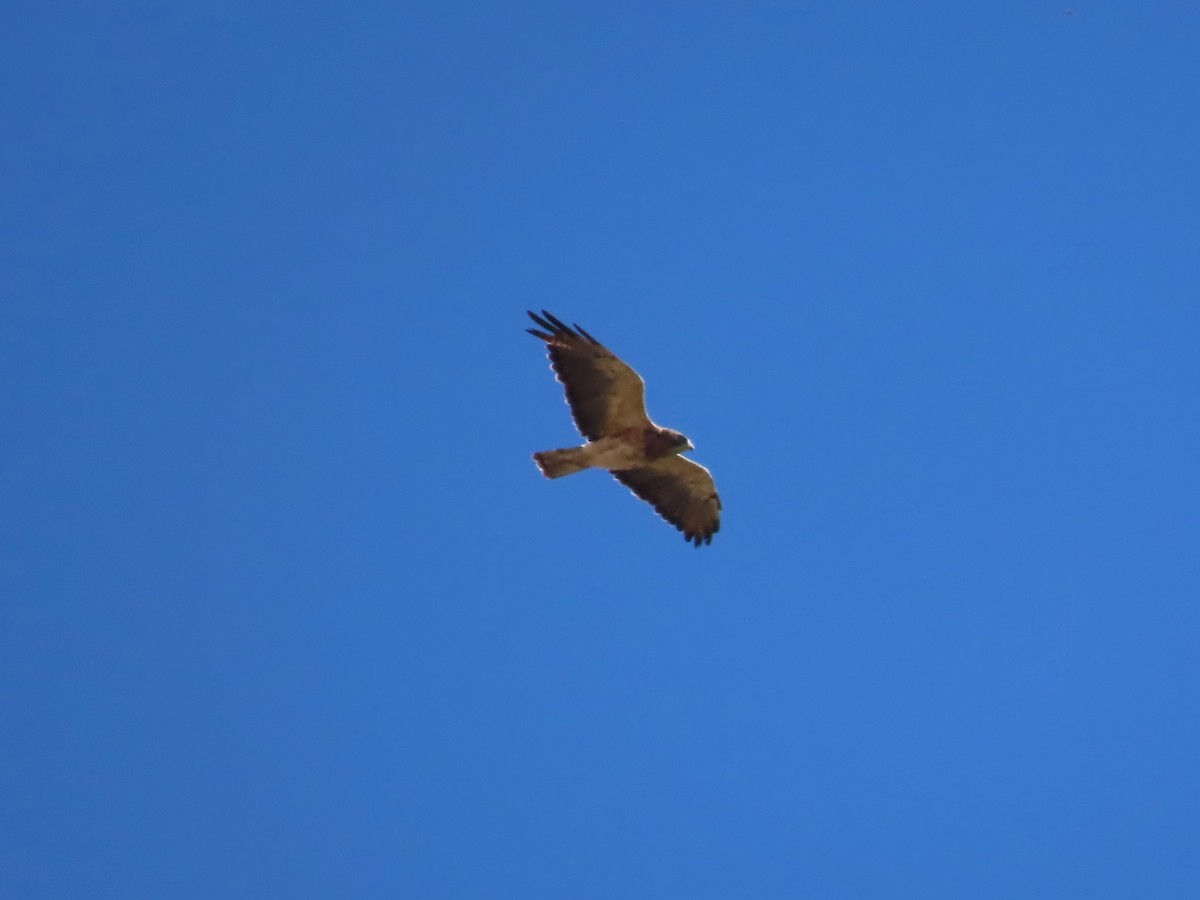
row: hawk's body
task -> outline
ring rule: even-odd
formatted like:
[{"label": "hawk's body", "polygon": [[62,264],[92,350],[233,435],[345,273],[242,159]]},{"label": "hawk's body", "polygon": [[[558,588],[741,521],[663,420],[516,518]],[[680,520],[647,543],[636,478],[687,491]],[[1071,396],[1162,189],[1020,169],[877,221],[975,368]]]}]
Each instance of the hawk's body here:
[{"label": "hawk's body", "polygon": [[644,500],[694,544],[709,543],[719,528],[720,503],[710,471],[678,454],[694,448],[682,433],[655,425],[648,417],[644,401],[644,383],[637,373],[578,325],[573,330],[544,310],[541,317],[531,311],[527,314],[544,330],[527,329],[546,343],[553,368],[565,388],[566,398],[579,431],[588,441],[584,446],[534,453],[535,462],[547,477],[556,478],[589,468],[604,468]]}]

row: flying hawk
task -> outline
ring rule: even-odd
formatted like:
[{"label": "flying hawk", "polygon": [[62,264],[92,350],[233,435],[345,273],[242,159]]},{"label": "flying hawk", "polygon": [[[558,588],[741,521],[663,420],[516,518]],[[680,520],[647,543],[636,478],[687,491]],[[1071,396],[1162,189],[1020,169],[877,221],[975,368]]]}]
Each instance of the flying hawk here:
[{"label": "flying hawk", "polygon": [[546,343],[552,367],[563,385],[575,424],[587,441],[583,446],[533,453],[534,460],[547,478],[557,478],[590,468],[605,469],[645,501],[695,545],[708,544],[719,529],[721,504],[710,471],[679,454],[694,449],[689,439],[678,431],[658,426],[648,417],[644,401],[644,383],[640,375],[578,325],[572,329],[543,309],[541,317],[531,311],[527,314],[543,330],[527,329],[529,333]]}]

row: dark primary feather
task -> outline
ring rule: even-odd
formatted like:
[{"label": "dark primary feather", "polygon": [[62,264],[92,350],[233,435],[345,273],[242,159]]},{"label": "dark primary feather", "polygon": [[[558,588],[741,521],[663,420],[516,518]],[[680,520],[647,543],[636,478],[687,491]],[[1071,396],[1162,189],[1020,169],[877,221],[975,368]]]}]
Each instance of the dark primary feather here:
[{"label": "dark primary feather", "polygon": [[635,495],[651,504],[659,515],[683,533],[685,538],[696,546],[711,543],[712,537],[719,529],[721,504],[711,475],[707,469],[682,456],[670,456],[640,468],[614,471],[613,475],[620,482],[631,489]]},{"label": "dark primary feather", "polygon": [[540,315],[528,310],[528,316],[543,330],[527,329],[529,333],[546,343],[553,369],[564,386],[567,400],[577,427],[587,440],[596,440],[609,434],[632,427],[650,425],[644,403],[644,383],[637,373],[580,326],[576,325],[574,330],[544,309]]},{"label": "dark primary feather", "polygon": [[549,333],[546,333],[532,329],[525,329],[531,334],[546,342],[552,342],[556,336],[569,340],[581,337],[585,338],[595,345],[601,344],[576,323],[574,331],[547,311],[543,309],[541,317],[531,311],[526,311],[531,319]]}]

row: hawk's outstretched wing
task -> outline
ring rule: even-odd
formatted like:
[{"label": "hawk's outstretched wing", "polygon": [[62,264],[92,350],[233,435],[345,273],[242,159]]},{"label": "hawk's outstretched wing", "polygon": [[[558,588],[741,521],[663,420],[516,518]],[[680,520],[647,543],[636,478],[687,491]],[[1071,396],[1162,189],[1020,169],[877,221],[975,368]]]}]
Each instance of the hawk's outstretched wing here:
[{"label": "hawk's outstretched wing", "polygon": [[613,471],[614,477],[633,491],[637,496],[651,504],[660,516],[684,533],[685,539],[697,546],[710,543],[714,534],[719,530],[721,505],[713,479],[708,469],[682,456],[671,455],[639,468]]},{"label": "hawk's outstretched wing", "polygon": [[550,359],[558,380],[564,384],[567,401],[578,429],[585,438],[593,440],[633,427],[644,427],[651,424],[644,404],[644,382],[637,373],[578,325],[573,330],[543,309],[541,316],[528,311],[531,319],[545,331],[527,329],[529,333],[547,343]]}]

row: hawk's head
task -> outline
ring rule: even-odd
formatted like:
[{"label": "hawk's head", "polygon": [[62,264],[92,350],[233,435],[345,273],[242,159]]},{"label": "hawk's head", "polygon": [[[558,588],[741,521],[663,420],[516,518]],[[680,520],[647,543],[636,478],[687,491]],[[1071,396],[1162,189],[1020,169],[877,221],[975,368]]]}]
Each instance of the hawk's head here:
[{"label": "hawk's head", "polygon": [[679,432],[671,429],[663,429],[663,432],[669,440],[672,452],[676,454],[695,449],[691,442],[686,436]]}]

